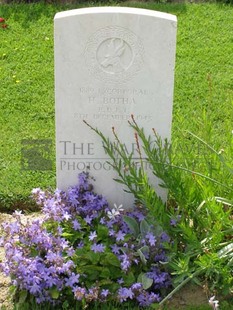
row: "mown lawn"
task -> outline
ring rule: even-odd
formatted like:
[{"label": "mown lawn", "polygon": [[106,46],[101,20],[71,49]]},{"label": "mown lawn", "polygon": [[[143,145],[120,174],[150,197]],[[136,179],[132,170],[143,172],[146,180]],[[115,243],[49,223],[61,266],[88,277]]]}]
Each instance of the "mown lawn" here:
[{"label": "mown lawn", "polygon": [[[79,7],[73,5],[15,4],[13,5],[0,5],[0,17],[4,17],[8,25],[6,29],[0,28],[0,133],[1,140],[0,147],[0,210],[27,201],[32,187],[55,187],[55,163],[54,88],[53,35],[53,18],[56,12]],[[205,4],[172,4],[134,3],[120,3],[121,6],[131,6],[163,11],[177,15],[178,19],[177,53],[176,58],[174,107],[173,118],[173,140],[176,164],[181,164],[185,160],[194,163],[196,159],[203,156],[202,151],[186,131],[191,131],[212,145],[218,150],[228,155],[232,155],[233,143],[232,127],[233,111],[233,25],[232,21],[233,7],[229,5]],[[22,161],[22,139],[30,140],[39,139],[52,141],[49,157],[52,163],[52,170],[42,171],[27,170]]]}]

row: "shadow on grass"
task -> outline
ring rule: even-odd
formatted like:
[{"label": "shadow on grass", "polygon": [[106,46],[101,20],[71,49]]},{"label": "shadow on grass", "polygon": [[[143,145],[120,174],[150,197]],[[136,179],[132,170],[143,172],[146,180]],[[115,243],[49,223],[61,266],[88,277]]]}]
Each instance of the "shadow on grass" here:
[{"label": "shadow on grass", "polygon": [[12,18],[16,21],[22,25],[22,27],[29,28],[30,24],[44,17],[53,19],[55,14],[58,12],[67,10],[75,8],[82,7],[81,5],[76,6],[72,4],[56,4],[34,3],[25,4],[21,3],[14,3],[12,4],[5,4],[1,5],[0,10],[0,16],[5,18],[6,20]]},{"label": "shadow on grass", "polygon": [[36,212],[40,210],[39,206],[29,197],[28,197],[21,195],[1,195],[0,193],[0,213],[5,213],[12,214],[14,211],[19,210],[20,210],[28,212]]},{"label": "shadow on grass", "polygon": [[101,6],[121,6],[130,7],[141,8],[160,11],[164,12],[178,15],[186,12],[186,4],[182,3],[164,4],[152,2],[133,2],[129,1],[125,2],[115,2],[111,1],[102,3],[98,2],[85,2],[74,3],[76,2],[68,3],[49,4],[43,3],[19,3],[15,2],[10,4],[2,4],[0,8],[0,16],[6,18],[4,19],[14,18],[14,20],[20,23],[23,27],[28,28],[30,24],[38,20],[43,17],[47,17],[49,19],[53,19],[55,14],[58,12],[75,9],[86,7]]},{"label": "shadow on grass", "polygon": [[140,8],[158,11],[171,14],[178,15],[186,13],[187,9],[187,7],[186,3],[161,3],[150,1],[146,2],[134,1],[125,1],[127,2],[122,2],[121,5],[124,6],[131,7]]}]

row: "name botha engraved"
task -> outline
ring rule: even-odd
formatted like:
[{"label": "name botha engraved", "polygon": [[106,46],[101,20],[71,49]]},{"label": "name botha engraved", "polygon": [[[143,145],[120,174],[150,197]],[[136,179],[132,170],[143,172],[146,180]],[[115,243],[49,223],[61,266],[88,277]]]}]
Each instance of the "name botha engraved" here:
[{"label": "name botha engraved", "polygon": [[144,51],[143,46],[139,38],[132,32],[127,29],[117,26],[111,26],[100,29],[90,37],[86,45],[85,56],[86,64],[91,74],[96,78],[102,81],[116,83],[123,83],[133,78],[141,70],[143,63],[143,55]]}]

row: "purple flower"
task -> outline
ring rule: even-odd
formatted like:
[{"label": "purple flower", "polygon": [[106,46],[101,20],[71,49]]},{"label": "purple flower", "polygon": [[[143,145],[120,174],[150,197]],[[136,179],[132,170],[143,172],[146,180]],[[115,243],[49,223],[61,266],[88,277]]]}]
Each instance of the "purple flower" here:
[{"label": "purple flower", "polygon": [[145,216],[141,211],[137,210],[133,210],[135,211],[131,212],[132,217],[137,218],[140,223],[144,218],[145,220]]},{"label": "purple flower", "polygon": [[139,303],[139,306],[143,307],[147,307],[151,305],[153,303],[158,302],[160,301],[160,297],[159,295],[152,292],[153,293],[148,293],[147,291],[143,291],[143,292],[139,294],[136,298]]},{"label": "purple flower", "polygon": [[93,244],[91,247],[91,250],[95,252],[96,253],[101,252],[99,253],[104,252],[105,248],[106,247],[102,244],[95,244],[97,243]]},{"label": "purple flower", "polygon": [[123,271],[127,271],[131,265],[131,263],[127,254],[123,253],[125,254],[119,256],[119,258],[121,261],[121,267]]},{"label": "purple flower", "polygon": [[124,233],[120,230],[116,233],[115,237],[116,235],[116,241],[124,241],[125,233]]},{"label": "purple flower", "polygon": [[92,231],[94,232],[91,232],[89,236],[89,240],[92,241],[97,237],[96,231]]},{"label": "purple flower", "polygon": [[83,248],[84,246],[84,242],[82,241],[80,241],[77,246],[77,248]]},{"label": "purple flower", "polygon": [[101,296],[105,298],[109,295],[109,290],[107,289],[103,289],[101,292]]},{"label": "purple flower", "polygon": [[36,283],[33,283],[31,287],[29,289],[30,293],[34,294],[40,291],[41,290],[40,286]]},{"label": "purple flower", "polygon": [[147,277],[153,279],[154,286],[156,289],[165,288],[169,287],[169,286],[171,283],[169,274],[167,272],[163,272],[157,267],[152,267],[150,272],[148,272],[146,273]]},{"label": "purple flower", "polygon": [[75,284],[79,282],[79,279],[80,275],[78,274],[76,274],[72,272],[71,276],[67,279],[66,280],[66,286],[68,286],[73,287],[74,285]]},{"label": "purple flower", "polygon": [[161,242],[170,242],[170,238],[164,231],[161,235],[160,240],[161,238]]},{"label": "purple flower", "polygon": [[63,220],[64,218],[67,222],[71,217],[71,216],[68,212],[64,212],[63,216]]},{"label": "purple flower", "polygon": [[51,287],[56,285],[57,281],[58,280],[52,277],[50,277],[46,275],[46,284],[48,288],[52,288]]},{"label": "purple flower", "polygon": [[167,260],[167,256],[166,256],[164,251],[160,252],[159,254],[155,255],[154,261],[157,262],[166,262]]},{"label": "purple flower", "polygon": [[151,304],[156,302],[160,302],[161,298],[159,294],[156,294],[152,292],[149,294],[149,301]]},{"label": "purple flower", "polygon": [[123,278],[121,278],[117,280],[117,283],[121,285],[121,284],[125,283],[124,282]]},{"label": "purple flower", "polygon": [[76,287],[74,290],[74,294],[76,299],[78,300],[82,300],[84,297],[86,293],[86,289],[81,287]]},{"label": "purple flower", "polygon": [[181,219],[181,215],[177,215],[176,217],[171,219],[170,221],[170,225],[175,227],[179,222]]},{"label": "purple flower", "polygon": [[73,269],[75,266],[73,261],[71,260],[68,261],[63,263],[62,270],[62,272],[65,272],[67,273],[71,270],[69,269]]},{"label": "purple flower", "polygon": [[123,288],[121,287],[118,291],[118,297],[120,301],[121,302],[125,301],[129,298],[132,299],[134,298],[134,294],[131,288]]},{"label": "purple flower", "polygon": [[148,232],[145,237],[146,237],[150,245],[151,246],[155,246],[156,242],[155,236],[150,232]]},{"label": "purple flower", "polygon": [[115,244],[111,246],[112,252],[115,254],[119,254],[120,252],[120,247]]},{"label": "purple flower", "polygon": [[98,298],[99,292],[99,288],[97,287],[93,287],[89,289],[87,294],[85,295],[86,299],[90,302],[94,300],[97,300]]},{"label": "purple flower", "polygon": [[10,232],[12,235],[19,232],[20,228],[20,224],[16,221],[17,222],[14,222],[10,224],[9,223],[10,231]]},{"label": "purple flower", "polygon": [[176,226],[177,222],[177,220],[175,219],[171,219],[170,222],[171,227],[172,226]]},{"label": "purple flower", "polygon": [[75,190],[73,188],[68,190],[69,197],[69,201],[71,205],[72,206],[77,207],[79,203],[78,198],[78,196]]},{"label": "purple flower", "polygon": [[142,283],[140,283],[136,282],[138,283],[134,283],[131,287],[133,291],[138,291],[142,289],[143,288]]},{"label": "purple flower", "polygon": [[117,223],[117,220],[116,219],[112,219],[108,221],[107,222],[106,224],[109,229],[113,228],[113,225]]},{"label": "purple flower", "polygon": [[49,250],[46,256],[46,259],[50,262],[57,262],[61,259],[62,259],[59,253],[55,253],[50,250]]},{"label": "purple flower", "polygon": [[101,218],[100,220],[100,224],[105,225],[106,223],[106,222],[104,218]]},{"label": "purple flower", "polygon": [[113,229],[109,229],[109,236],[115,236],[115,231]]},{"label": "purple flower", "polygon": [[[106,302],[110,297],[114,300],[118,299],[121,302],[133,300],[138,302],[140,307],[148,305],[159,300],[159,295],[145,290],[140,282],[130,285],[127,280],[124,288],[123,279],[116,280],[116,273],[121,277],[123,272],[126,279],[129,272],[134,272],[136,278],[142,271],[154,281],[150,289],[157,293],[161,289],[167,288],[170,282],[170,278],[168,274],[162,271],[156,261],[166,255],[166,250],[161,241],[169,241],[169,237],[164,233],[160,237],[152,234],[153,228],[142,240],[133,236],[128,225],[124,222],[123,213],[139,222],[146,217],[137,207],[131,212],[121,210],[115,206],[115,212],[111,212],[105,199],[101,196],[94,193],[93,188],[89,183],[88,174],[83,172],[79,177],[79,184],[69,189],[65,192],[57,190],[53,193],[47,191],[43,192],[39,189],[34,190],[33,194],[36,201],[42,208],[45,220],[23,224],[18,213],[13,216],[18,220],[14,223],[5,224],[5,233],[2,241],[6,254],[6,261],[0,265],[1,270],[12,277],[13,283],[19,291],[24,290],[33,296],[37,303],[49,303],[56,307],[62,304],[69,293],[69,301],[73,298],[84,302],[88,306],[96,300]],[[115,258],[109,266],[110,272],[107,279],[103,274],[95,276],[94,282],[96,286],[90,288],[91,280],[88,271],[85,275],[81,272],[83,264],[82,257],[90,255],[90,251],[102,260],[91,263],[98,265],[109,261],[114,253]],[[107,288],[105,283],[117,282],[119,290],[113,289],[111,285]],[[52,299],[51,288],[55,288],[59,294],[57,299]],[[139,257],[139,248],[147,260],[144,266],[142,260],[143,256]],[[118,265],[115,259],[119,260]],[[132,264],[135,268],[132,271]],[[105,253],[100,255],[95,253]],[[80,270],[80,275],[76,273]]]},{"label": "purple flower", "polygon": [[88,214],[84,219],[86,223],[90,225],[93,219],[93,217],[90,217]]},{"label": "purple flower", "polygon": [[76,219],[72,221],[74,231],[75,230],[81,230],[81,226],[77,219]]}]

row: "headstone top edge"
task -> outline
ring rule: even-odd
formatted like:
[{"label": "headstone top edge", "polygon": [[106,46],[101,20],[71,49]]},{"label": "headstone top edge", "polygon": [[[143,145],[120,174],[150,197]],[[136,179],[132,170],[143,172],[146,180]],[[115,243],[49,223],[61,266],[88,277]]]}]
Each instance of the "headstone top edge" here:
[{"label": "headstone top edge", "polygon": [[177,17],[175,15],[167,13],[151,10],[138,8],[120,7],[93,7],[89,8],[82,8],[59,12],[55,14],[54,20],[75,16],[91,14],[97,14],[114,13],[139,15],[146,16],[156,17],[158,18],[165,19],[176,22],[177,21]]}]

